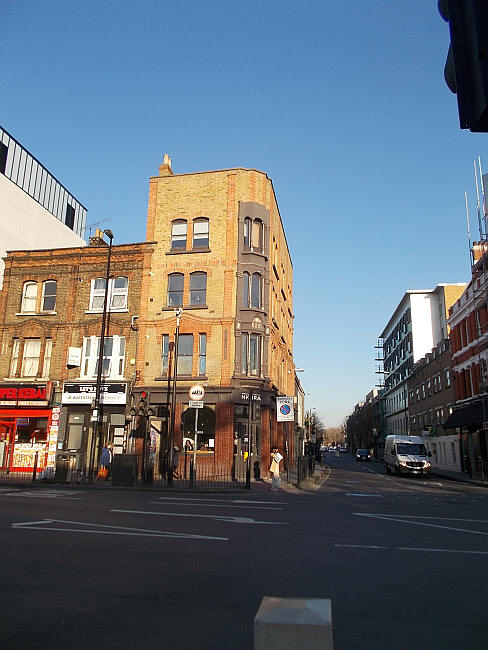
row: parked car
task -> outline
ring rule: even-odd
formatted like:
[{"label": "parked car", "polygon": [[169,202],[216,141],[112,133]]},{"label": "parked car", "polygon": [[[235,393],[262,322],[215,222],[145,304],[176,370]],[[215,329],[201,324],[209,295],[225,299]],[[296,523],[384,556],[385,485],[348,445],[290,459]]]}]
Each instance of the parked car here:
[{"label": "parked car", "polygon": [[356,450],[356,460],[359,461],[370,461],[371,459],[371,455],[368,449],[361,448]]}]

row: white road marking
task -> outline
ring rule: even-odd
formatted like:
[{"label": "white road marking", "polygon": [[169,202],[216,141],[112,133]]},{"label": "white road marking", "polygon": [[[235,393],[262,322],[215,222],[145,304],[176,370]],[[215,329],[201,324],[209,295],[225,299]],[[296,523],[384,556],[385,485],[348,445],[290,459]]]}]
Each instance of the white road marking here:
[{"label": "white road marking", "polygon": [[416,521],[412,521],[396,518],[404,515],[385,515],[366,513],[351,513],[358,516],[374,518],[390,521],[424,526],[437,528],[441,529],[450,530],[457,532],[463,532],[488,536],[488,532],[470,530],[438,525]]},{"label": "white road marking", "polygon": [[145,511],[118,509],[112,509],[111,512],[115,512],[133,514],[138,514],[158,516],[167,516],[193,518],[205,518],[232,523],[247,524],[270,525],[287,525],[289,522],[277,522],[257,521],[253,518],[225,516],[214,515],[194,514],[163,512]]},{"label": "white road marking", "polygon": [[383,497],[383,495],[379,494],[358,493],[357,493],[346,493],[346,496],[365,497]]},{"label": "white road marking", "polygon": [[[203,506],[210,508],[231,508],[235,509],[238,508],[242,509],[263,510],[275,510],[282,511],[282,508],[266,507],[251,506],[241,505],[229,505],[209,503],[196,503],[188,501],[184,499],[179,500],[175,498],[174,502],[170,500],[170,503],[181,505],[194,506],[202,507]],[[148,502],[156,505],[161,505],[159,501],[154,502]]]},{"label": "white road marking", "polygon": [[[167,531],[157,531],[149,529],[143,529],[119,526],[113,526],[101,524],[53,519],[47,519],[40,521],[14,523],[10,526],[15,529],[34,530],[45,530],[58,532],[77,532],[97,534],[103,534],[133,536],[160,537],[181,538],[186,539],[207,540],[228,541],[228,537],[218,537]],[[78,526],[95,527],[95,529],[83,528],[72,528],[48,527],[47,524],[71,524]]]},{"label": "white road marking", "polygon": [[285,502],[270,501],[261,501],[238,499],[228,500],[230,499],[208,499],[195,497],[177,496],[166,496],[162,497],[158,497],[158,501],[173,501],[175,500],[183,502],[202,502],[207,503],[211,502],[216,503],[235,503],[267,505],[269,504],[276,505],[285,505]]},{"label": "white road marking", "polygon": [[1,496],[27,497],[30,498],[44,498],[44,497],[53,499],[56,498],[61,498],[64,500],[81,500],[80,496],[74,497],[68,495],[81,493],[72,491],[68,492],[52,490],[47,490],[41,491],[37,490],[33,491],[21,491],[23,490],[13,491],[11,490],[7,492],[2,491]]},{"label": "white road marking", "polygon": [[342,548],[351,548],[381,550],[390,550],[430,552],[449,553],[471,554],[488,555],[488,551],[459,550],[455,549],[426,548],[412,547],[393,547],[370,545],[335,544],[334,545],[335,547]]}]

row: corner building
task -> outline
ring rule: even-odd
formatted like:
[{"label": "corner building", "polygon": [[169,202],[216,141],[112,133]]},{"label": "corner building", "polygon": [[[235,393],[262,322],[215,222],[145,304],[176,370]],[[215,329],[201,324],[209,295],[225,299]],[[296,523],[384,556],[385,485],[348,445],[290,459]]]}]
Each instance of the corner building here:
[{"label": "corner building", "polygon": [[[240,168],[174,175],[169,158],[166,154],[158,176],[150,178],[147,230],[147,238],[154,246],[150,271],[143,288],[139,326],[140,332],[134,401],[141,389],[148,390],[155,416],[150,420],[161,461],[171,441],[171,408],[175,383],[174,442],[180,449],[179,463],[186,462],[190,453],[207,472],[242,471],[247,453],[251,454],[255,477],[267,473],[271,447],[278,444],[289,464],[293,461],[293,422],[276,422],[276,395],[294,395],[292,263],[272,183],[264,172]],[[202,385],[205,391],[203,409],[189,408],[189,390],[194,384]],[[174,382],[174,347],[178,308],[183,309],[178,329],[177,374]]]}]

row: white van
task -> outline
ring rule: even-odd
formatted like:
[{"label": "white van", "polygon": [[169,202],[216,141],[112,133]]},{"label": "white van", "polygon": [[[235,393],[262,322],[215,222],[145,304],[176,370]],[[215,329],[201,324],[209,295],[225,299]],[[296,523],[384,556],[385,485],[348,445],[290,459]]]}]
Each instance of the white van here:
[{"label": "white van", "polygon": [[417,436],[399,435],[387,435],[385,445],[385,461],[387,473],[394,472],[398,474],[402,473],[409,474],[421,474],[426,475],[430,474],[431,468],[431,464],[430,460],[431,452],[427,452],[426,448],[421,437]]}]

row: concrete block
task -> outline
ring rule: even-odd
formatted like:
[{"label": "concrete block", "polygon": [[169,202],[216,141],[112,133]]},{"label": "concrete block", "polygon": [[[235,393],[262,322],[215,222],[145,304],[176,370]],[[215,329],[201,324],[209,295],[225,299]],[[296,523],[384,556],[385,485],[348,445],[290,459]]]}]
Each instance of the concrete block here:
[{"label": "concrete block", "polygon": [[254,621],[254,650],[318,650],[333,650],[331,599],[263,597]]}]

